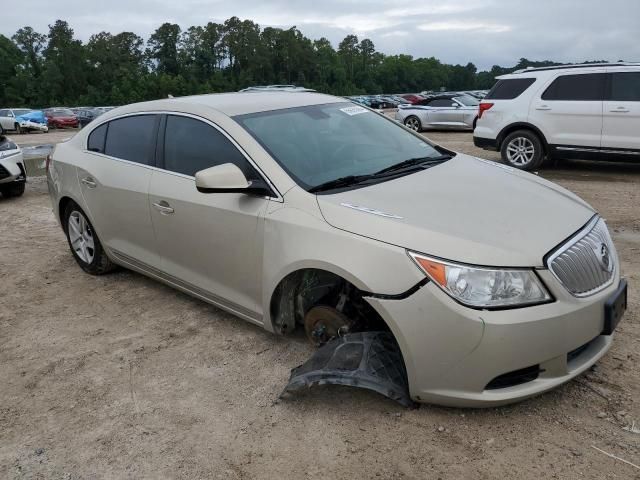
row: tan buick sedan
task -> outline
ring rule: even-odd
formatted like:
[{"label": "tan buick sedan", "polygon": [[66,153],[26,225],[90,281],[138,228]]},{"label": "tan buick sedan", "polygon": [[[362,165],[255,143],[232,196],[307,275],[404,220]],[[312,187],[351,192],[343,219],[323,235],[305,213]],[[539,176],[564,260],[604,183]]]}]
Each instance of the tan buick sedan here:
[{"label": "tan buick sedan", "polygon": [[168,99],[120,107],[101,116],[69,141],[58,145],[46,164],[51,201],[77,263],[89,274],[104,274],[119,265],[157,279],[280,335],[300,329],[324,354],[292,372],[293,391],[301,385],[336,383],[364,386],[396,399],[459,406],[499,405],[530,397],[566,382],[594,364],[611,346],[614,330],[626,307],[626,282],[621,278],[618,258],[605,223],[589,205],[571,193],[536,176],[445,149],[388,118],[340,98],[307,92],[249,92]]}]

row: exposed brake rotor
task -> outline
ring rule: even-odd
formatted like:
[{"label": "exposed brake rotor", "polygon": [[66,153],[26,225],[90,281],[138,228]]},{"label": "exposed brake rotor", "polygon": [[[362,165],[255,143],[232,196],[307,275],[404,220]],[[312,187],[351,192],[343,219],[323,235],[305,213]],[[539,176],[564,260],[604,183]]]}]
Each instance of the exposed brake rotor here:
[{"label": "exposed brake rotor", "polygon": [[334,308],[329,306],[315,306],[308,311],[304,317],[305,330],[307,337],[312,344],[316,346],[320,346],[335,338],[342,336],[349,333],[352,323],[350,319],[345,314]]}]

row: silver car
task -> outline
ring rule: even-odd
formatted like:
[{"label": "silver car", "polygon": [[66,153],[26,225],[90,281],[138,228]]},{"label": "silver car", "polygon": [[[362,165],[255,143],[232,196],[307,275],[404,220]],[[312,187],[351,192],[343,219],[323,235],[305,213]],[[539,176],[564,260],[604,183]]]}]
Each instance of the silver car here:
[{"label": "silver car", "polygon": [[428,129],[474,130],[477,117],[479,100],[469,95],[461,95],[449,94],[447,95],[435,95],[410,105],[399,105],[395,119],[409,128],[417,132]]},{"label": "silver car", "polygon": [[47,164],[47,180],[53,208],[79,267],[91,274],[104,274],[119,266],[132,269],[226,310],[269,331],[284,335],[301,329],[319,349],[310,364],[294,370],[289,385],[293,390],[320,383],[358,384],[402,401],[404,389],[409,400],[461,406],[500,405],[529,397],[556,387],[585,371],[607,352],[626,305],[626,282],[620,278],[620,264],[605,222],[589,205],[563,188],[530,174],[444,149],[388,118],[340,98],[315,93],[255,92],[182,97],[129,105],[104,114],[66,142],[57,145]]}]

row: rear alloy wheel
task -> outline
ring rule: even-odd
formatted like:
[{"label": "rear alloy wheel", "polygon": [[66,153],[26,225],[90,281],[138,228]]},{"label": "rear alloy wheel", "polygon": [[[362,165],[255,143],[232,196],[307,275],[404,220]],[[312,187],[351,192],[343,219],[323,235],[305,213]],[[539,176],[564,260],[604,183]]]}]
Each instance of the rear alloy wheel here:
[{"label": "rear alloy wheel", "polygon": [[23,134],[24,132],[24,131],[21,126],[17,123],[14,126],[15,131],[19,134]]},{"label": "rear alloy wheel", "polygon": [[84,271],[93,275],[101,275],[112,270],[116,267],[107,256],[91,224],[77,204],[70,202],[65,211],[64,220],[65,231],[71,251],[76,261]]},{"label": "rear alloy wheel", "polygon": [[420,121],[418,117],[412,115],[412,116],[407,117],[404,122],[404,125],[414,131],[419,132],[422,130],[422,126]]},{"label": "rear alloy wheel", "polygon": [[501,154],[503,161],[510,166],[519,169],[528,171],[536,169],[540,167],[544,159],[544,155],[542,143],[536,134],[527,130],[519,130],[508,135],[502,143]]}]

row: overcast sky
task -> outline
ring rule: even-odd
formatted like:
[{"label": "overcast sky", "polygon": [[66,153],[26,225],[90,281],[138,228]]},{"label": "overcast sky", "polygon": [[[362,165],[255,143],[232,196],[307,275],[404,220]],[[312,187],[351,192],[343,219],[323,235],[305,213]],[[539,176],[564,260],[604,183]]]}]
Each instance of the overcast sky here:
[{"label": "overcast sky", "polygon": [[104,30],[113,33],[132,31],[146,38],[163,22],[177,22],[184,30],[192,25],[203,25],[209,21],[220,22],[232,16],[253,20],[262,26],[297,27],[309,38],[327,37],[336,45],[349,32],[372,39],[378,50],[388,54],[406,53],[415,56],[434,56],[447,63],[475,63],[481,70],[495,65],[512,66],[521,57],[537,60],[549,59],[566,62],[574,62],[593,59],[640,61],[640,0],[632,0],[387,0],[112,0],[99,2],[87,0],[31,0],[22,4],[7,0],[8,4],[1,9],[0,33],[10,37],[20,27],[29,25],[46,34],[49,24],[60,18],[68,21],[78,37],[85,42],[91,34]]}]

